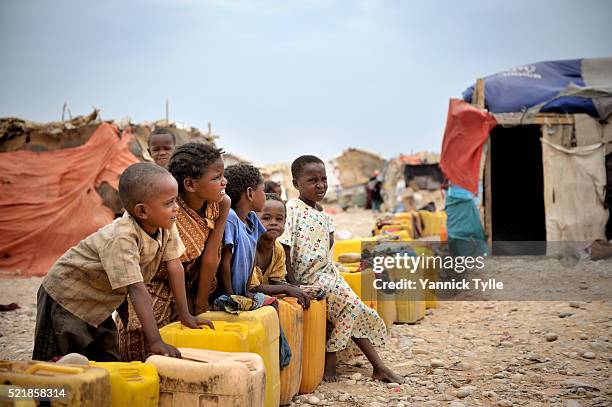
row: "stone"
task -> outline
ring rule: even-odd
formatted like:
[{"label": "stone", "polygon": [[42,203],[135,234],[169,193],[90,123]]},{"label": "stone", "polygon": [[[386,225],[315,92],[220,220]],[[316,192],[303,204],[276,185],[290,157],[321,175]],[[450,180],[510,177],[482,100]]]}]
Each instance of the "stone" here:
[{"label": "stone", "polygon": [[462,398],[463,398],[467,397],[471,395],[473,391],[472,388],[468,387],[461,387],[457,392],[457,397]]},{"label": "stone", "polygon": [[432,370],[432,373],[436,375],[441,375],[445,374],[445,370],[443,369],[437,368]]},{"label": "stone", "polygon": [[483,396],[489,398],[494,398],[498,395],[493,391],[487,391],[483,393]]},{"label": "stone", "polygon": [[580,303],[576,301],[571,301],[570,303],[569,301],[569,306],[573,308],[580,308]]},{"label": "stone", "polygon": [[318,397],[314,396],[310,396],[307,401],[309,404],[314,405],[319,405],[321,400]]},{"label": "stone", "polygon": [[350,379],[357,381],[361,379],[362,378],[362,374],[360,373],[356,373],[352,375],[351,374]]},{"label": "stone", "polygon": [[510,400],[505,399],[498,402],[498,406],[503,407],[511,407],[513,406],[513,402]]},{"label": "stone", "polygon": [[571,399],[566,401],[565,407],[582,407],[582,404],[581,404],[576,400]]},{"label": "stone", "polygon": [[572,312],[561,312],[558,314],[559,318],[566,318],[571,316],[574,315]]},{"label": "stone", "polygon": [[438,383],[436,387],[436,391],[439,393],[444,393],[448,387],[445,383]]},{"label": "stone", "polygon": [[579,339],[584,340],[588,340],[589,338],[589,337],[586,333],[582,333],[579,335]]},{"label": "stone", "polygon": [[449,405],[449,407],[464,407],[466,406],[462,403],[458,401],[452,401]]},{"label": "stone", "polygon": [[390,388],[391,389],[399,387],[401,385],[398,383],[392,382],[387,384],[387,388]]},{"label": "stone", "polygon": [[384,397],[380,396],[376,396],[376,400],[383,403],[387,403],[389,401]]},{"label": "stone", "polygon": [[439,359],[431,359],[430,364],[431,367],[435,368],[444,367],[445,365],[443,361]]},{"label": "stone", "polygon": [[505,377],[503,373],[499,372],[497,373],[496,373],[492,376],[496,379],[504,379]]},{"label": "stone", "polygon": [[558,339],[558,335],[555,333],[550,332],[546,334],[545,337],[548,342],[556,341]]},{"label": "stone", "polygon": [[345,393],[341,395],[340,395],[338,399],[338,401],[343,402],[349,401],[351,398],[351,396],[349,394]]},{"label": "stone", "polygon": [[355,385],[357,383],[356,380],[350,379],[348,381],[347,379],[347,384],[351,385]]},{"label": "stone", "polygon": [[587,359],[593,359],[595,358],[595,354],[592,352],[584,352],[582,356]]}]

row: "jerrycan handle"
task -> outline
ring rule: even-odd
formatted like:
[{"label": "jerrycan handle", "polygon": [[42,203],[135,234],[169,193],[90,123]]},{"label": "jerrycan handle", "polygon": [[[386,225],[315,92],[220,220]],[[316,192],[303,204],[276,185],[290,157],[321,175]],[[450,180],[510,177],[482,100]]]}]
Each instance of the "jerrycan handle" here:
[{"label": "jerrycan handle", "polygon": [[41,371],[46,371],[55,373],[66,374],[78,374],[83,372],[83,368],[79,367],[66,366],[62,366],[54,364],[44,363],[37,363],[27,369],[24,373],[27,374],[35,374]]}]

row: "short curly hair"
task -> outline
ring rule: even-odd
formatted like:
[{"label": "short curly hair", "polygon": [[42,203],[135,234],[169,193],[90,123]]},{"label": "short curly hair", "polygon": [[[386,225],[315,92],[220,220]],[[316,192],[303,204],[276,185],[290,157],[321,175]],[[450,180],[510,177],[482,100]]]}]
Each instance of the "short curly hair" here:
[{"label": "short curly hair", "polygon": [[168,171],[174,176],[178,183],[179,188],[179,192],[184,192],[184,181],[186,178],[199,179],[210,165],[222,157],[223,150],[212,145],[209,145],[198,142],[189,142],[176,148],[169,161],[168,167]]},{"label": "short curly hair", "polygon": [[239,202],[242,195],[249,187],[255,189],[264,182],[263,178],[259,170],[255,167],[249,164],[237,164],[235,165],[231,165],[225,168],[225,178],[227,179],[226,194],[230,197],[233,208]]},{"label": "short curly hair", "polygon": [[164,127],[156,127],[149,135],[147,142],[148,146],[150,146],[151,140],[152,137],[156,135],[165,135],[167,134],[171,136],[173,140],[173,143],[176,144],[176,137],[174,133],[169,129]]},{"label": "short curly hair", "polygon": [[164,179],[163,177],[172,175],[167,170],[162,167],[152,163],[144,162],[140,162],[131,165],[124,170],[119,179],[119,188],[118,186],[119,197],[124,208],[127,212],[134,216],[133,209],[137,204],[147,202],[158,193],[158,189],[159,181]]},{"label": "short curly hair", "polygon": [[309,164],[314,163],[325,165],[323,161],[317,157],[313,155],[302,155],[294,160],[291,166],[291,171],[293,179],[295,180],[301,176],[303,171],[304,167]]}]

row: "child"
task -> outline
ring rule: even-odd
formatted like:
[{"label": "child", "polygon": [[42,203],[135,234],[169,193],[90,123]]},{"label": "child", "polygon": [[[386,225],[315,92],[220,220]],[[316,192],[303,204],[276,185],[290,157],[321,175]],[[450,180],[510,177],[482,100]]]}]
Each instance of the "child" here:
[{"label": "child", "polygon": [[299,198],[290,200],[287,204],[287,218],[285,231],[279,240],[285,246],[288,274],[295,273],[294,278],[302,284],[315,284],[321,286],[327,293],[327,317],[331,327],[328,337],[324,378],[328,381],[336,381],[336,352],[345,349],[348,345],[349,339],[353,340],[373,365],[373,379],[399,383],[403,383],[404,379],[386,367],[375,350],[374,345],[383,345],[386,338],[386,329],[384,323],[374,310],[366,306],[351,289],[331,262],[330,250],[333,244],[334,227],[331,218],[317,207],[317,203],[323,200],[327,189],[327,180],[324,163],[318,157],[306,155],[296,159],[291,166],[294,187],[299,190]]},{"label": "child", "polygon": [[168,162],[176,147],[176,136],[166,128],[157,128],[149,135],[148,144],[148,151],[156,164],[165,168],[168,166]]},{"label": "child", "polygon": [[229,165],[225,171],[227,182],[226,192],[231,200],[231,208],[226,223],[224,237],[224,245],[221,256],[220,274],[224,292],[227,296],[236,295],[247,296],[247,283],[253,268],[256,251],[257,241],[266,230],[257,217],[255,211],[261,211],[265,203],[264,182],[258,169],[248,164]]},{"label": "child", "polygon": [[[220,247],[226,220],[230,207],[230,199],[225,193],[224,163],[221,156],[223,151],[211,145],[190,142],[177,148],[169,161],[168,168],[178,183],[178,202],[177,226],[179,235],[186,248],[185,253],[180,257],[185,273],[184,278],[190,310],[196,315],[208,310],[208,296],[216,285],[215,277],[220,259]],[[119,330],[119,345],[122,361],[145,360],[148,350],[139,320],[129,305],[126,313],[122,312],[121,318],[116,319]],[[154,315],[158,327],[163,327],[176,319],[167,269],[163,263],[147,287],[152,297]]]},{"label": "child", "polygon": [[280,197],[273,193],[267,193],[263,209],[256,214],[267,231],[258,239],[255,265],[249,283],[249,291],[263,293],[271,296],[281,294],[297,298],[299,303],[305,308],[309,308],[309,295],[296,286],[290,285],[285,281],[286,271],[285,249],[277,239],[284,231],[286,215],[286,208]]},{"label": "child", "polygon": [[269,180],[265,182],[264,191],[266,194],[271,193],[278,195],[280,198],[282,195],[282,188],[280,184],[274,181]]},{"label": "child", "polygon": [[[32,359],[45,360],[75,352],[97,361],[118,361],[117,330],[111,315],[129,296],[139,319],[152,353],[175,357],[180,357],[178,350],[162,341],[153,316],[150,297],[145,285],[157,271],[161,262],[165,262],[169,273],[180,276],[183,272],[179,258],[185,250],[175,225],[177,210],[176,201],[178,185],[173,177],[163,168],[151,163],[138,163],[130,166],[122,174],[119,181],[119,196],[126,211],[124,215],[91,235],[69,250],[54,264],[45,277],[38,292],[34,350]],[[184,289],[181,296],[176,297],[181,322],[193,328],[204,322],[188,314]]]}]

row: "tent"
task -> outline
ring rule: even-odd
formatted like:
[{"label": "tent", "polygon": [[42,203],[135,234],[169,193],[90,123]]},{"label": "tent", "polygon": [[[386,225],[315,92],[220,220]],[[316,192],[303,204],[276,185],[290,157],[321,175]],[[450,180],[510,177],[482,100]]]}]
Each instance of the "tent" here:
[{"label": "tent", "polygon": [[483,190],[481,214],[488,241],[588,241],[611,238],[609,221],[610,189],[612,158],[612,127],[609,123],[612,103],[612,58],[543,62],[513,69],[481,79],[464,92],[464,100],[450,100],[440,166],[450,182],[476,194]]},{"label": "tent", "polygon": [[210,126],[207,133],[180,123],[165,120],[133,124],[128,117],[117,121],[100,121],[99,111],[95,110],[90,114],[52,123],[36,123],[16,118],[0,118],[0,272],[22,276],[45,275],[50,266],[68,249],[101,227],[109,223],[123,211],[117,192],[119,175],[131,164],[140,161],[152,161],[147,151],[148,136],[155,127],[166,126],[176,137],[178,145],[193,140],[212,143],[217,136],[213,135]]}]

